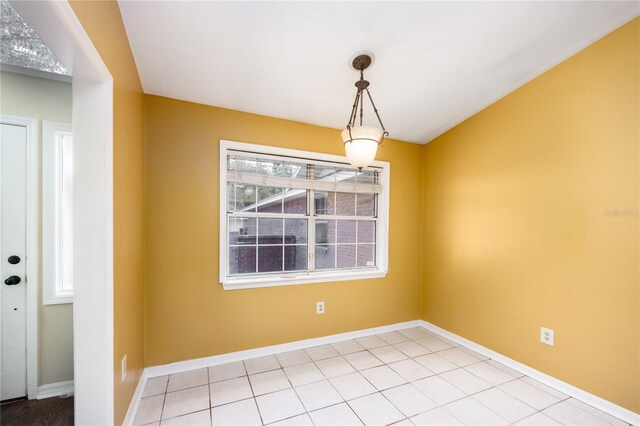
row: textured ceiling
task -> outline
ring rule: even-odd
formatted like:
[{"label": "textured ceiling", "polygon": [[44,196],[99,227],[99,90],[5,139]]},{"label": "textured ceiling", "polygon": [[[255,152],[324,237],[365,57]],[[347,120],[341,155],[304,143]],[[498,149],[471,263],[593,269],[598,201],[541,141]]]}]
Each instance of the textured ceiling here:
[{"label": "textured ceiling", "polygon": [[640,2],[601,1],[417,2],[258,2],[120,1],[121,11],[145,92],[180,99],[342,129],[346,125],[355,93],[354,82],[359,76],[347,65],[353,54],[362,50],[374,51],[375,62],[365,76],[371,83],[371,91],[390,137],[418,143],[425,143],[638,15]]}]

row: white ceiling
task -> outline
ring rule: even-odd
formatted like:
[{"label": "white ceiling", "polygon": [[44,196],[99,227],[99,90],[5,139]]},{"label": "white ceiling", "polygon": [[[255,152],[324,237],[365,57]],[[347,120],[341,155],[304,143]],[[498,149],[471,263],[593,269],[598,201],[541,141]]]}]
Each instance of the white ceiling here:
[{"label": "white ceiling", "polygon": [[251,2],[121,1],[120,7],[145,92],[158,95],[341,129],[346,125],[356,89],[353,85],[359,75],[349,67],[349,59],[358,51],[369,50],[375,53],[375,62],[364,75],[371,83],[370,89],[391,138],[424,144],[639,14],[640,2],[634,1],[427,2]]}]

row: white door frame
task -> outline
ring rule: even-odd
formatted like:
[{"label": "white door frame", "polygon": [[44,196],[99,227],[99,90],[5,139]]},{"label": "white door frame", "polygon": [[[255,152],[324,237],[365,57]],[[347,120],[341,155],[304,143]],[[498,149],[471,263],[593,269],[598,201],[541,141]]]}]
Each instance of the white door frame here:
[{"label": "white door frame", "polygon": [[38,140],[38,119],[6,115],[0,115],[0,123],[25,127],[27,136],[26,157],[26,186],[27,190],[26,199],[26,260],[25,284],[26,288],[26,348],[27,390],[29,399],[37,398],[38,378],[38,288],[39,241],[38,237],[39,227],[39,172],[38,161],[39,157]]},{"label": "white door frame", "polygon": [[75,424],[105,425],[114,423],[113,258],[113,83],[111,75],[71,7],[67,1],[48,0],[39,2],[10,1],[29,25],[33,28],[61,62],[72,72],[72,117],[74,140],[74,168],[76,176],[74,190],[74,302],[73,308],[74,346]]}]

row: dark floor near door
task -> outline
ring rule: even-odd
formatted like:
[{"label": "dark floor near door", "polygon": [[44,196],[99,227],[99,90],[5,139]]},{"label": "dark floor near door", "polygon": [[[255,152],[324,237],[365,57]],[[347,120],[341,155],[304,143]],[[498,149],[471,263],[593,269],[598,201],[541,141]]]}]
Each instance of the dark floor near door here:
[{"label": "dark floor near door", "polygon": [[38,400],[23,400],[0,404],[0,426],[50,425],[53,426],[73,425],[74,421],[74,397],[68,397],[64,398],[57,397]]}]

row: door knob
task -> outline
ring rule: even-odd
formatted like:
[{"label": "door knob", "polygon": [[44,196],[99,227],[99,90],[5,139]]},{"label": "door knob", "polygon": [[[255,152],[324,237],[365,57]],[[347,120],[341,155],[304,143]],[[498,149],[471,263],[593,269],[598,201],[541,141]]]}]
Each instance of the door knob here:
[{"label": "door knob", "polygon": [[16,285],[20,283],[21,282],[21,278],[18,276],[14,275],[9,277],[4,281],[6,285]]},{"label": "door knob", "polygon": [[13,256],[9,256],[8,261],[11,264],[18,264],[21,260],[21,258],[20,257],[16,255],[11,255]]}]

